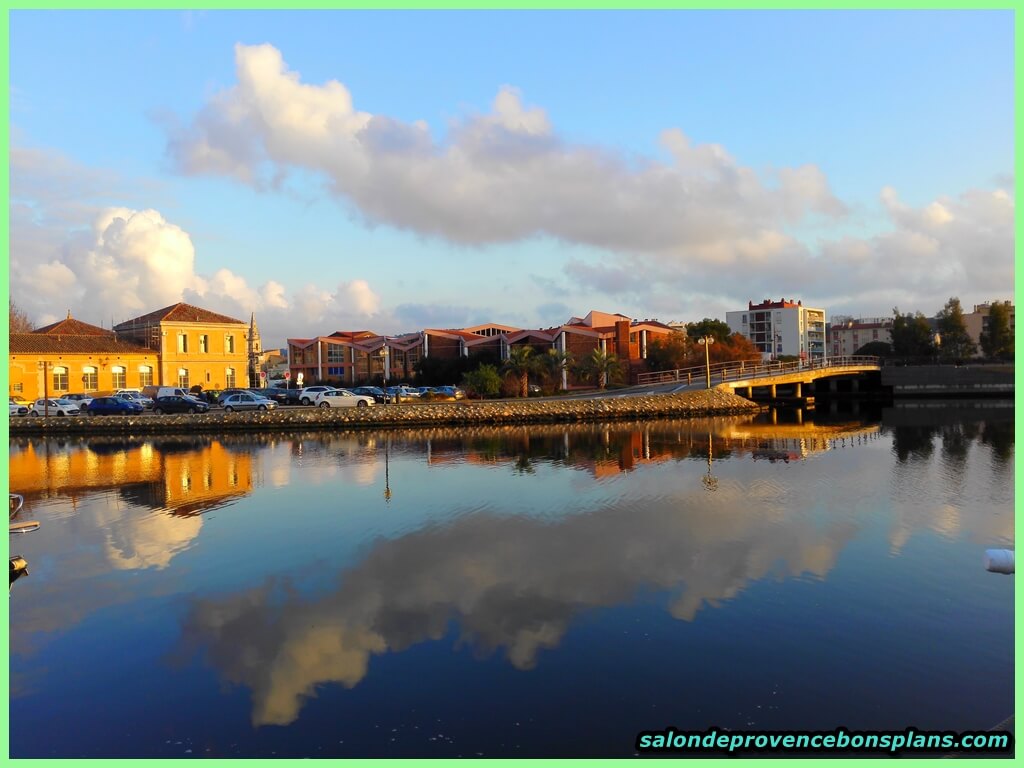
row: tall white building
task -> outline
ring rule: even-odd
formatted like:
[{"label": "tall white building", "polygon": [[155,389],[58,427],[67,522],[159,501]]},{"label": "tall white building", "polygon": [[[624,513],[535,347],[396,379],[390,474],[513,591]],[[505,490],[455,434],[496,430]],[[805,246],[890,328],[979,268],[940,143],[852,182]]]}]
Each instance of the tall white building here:
[{"label": "tall white building", "polygon": [[752,341],[761,352],[764,359],[774,359],[780,356],[794,356],[803,359],[822,358],[826,356],[825,309],[802,306],[802,302],[783,299],[777,302],[766,298],[761,304],[748,303],[747,310],[726,312],[726,321],[732,331],[741,333]]}]

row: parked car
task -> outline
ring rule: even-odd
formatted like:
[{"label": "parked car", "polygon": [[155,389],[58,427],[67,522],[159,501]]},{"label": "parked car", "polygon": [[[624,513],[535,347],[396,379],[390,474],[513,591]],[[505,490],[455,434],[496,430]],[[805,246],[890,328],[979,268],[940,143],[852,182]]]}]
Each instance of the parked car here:
[{"label": "parked car", "polygon": [[274,401],[280,405],[300,404],[299,396],[300,390],[295,389],[291,390],[283,387],[269,387],[265,388],[250,390],[254,393]]},{"label": "parked car", "polygon": [[21,405],[12,401],[9,404],[9,416],[27,416],[29,413],[29,409],[26,405]]},{"label": "parked car", "polygon": [[211,404],[223,405],[224,402],[227,398],[237,394],[251,394],[251,390],[240,388],[230,388],[219,391],[216,397],[215,401],[211,402]]},{"label": "parked car", "polygon": [[354,388],[350,390],[353,394],[372,397],[377,404],[390,402],[390,396],[381,388],[373,386],[364,386]]},{"label": "parked car", "polygon": [[81,411],[95,398],[90,395],[80,393],[64,394],[60,399],[68,400],[77,403]]},{"label": "parked car", "polygon": [[28,407],[31,407],[32,402],[19,395],[11,395],[9,398],[10,402]]},{"label": "parked car", "polygon": [[353,407],[363,407],[374,405],[375,401],[372,397],[354,394],[348,390],[340,389],[328,389],[327,391],[316,393],[313,404],[320,408]]},{"label": "parked car", "polygon": [[79,415],[80,411],[78,404],[72,401],[61,399],[49,399],[43,398],[35,401],[30,411],[30,415],[35,416],[48,415],[55,416],[75,416]]},{"label": "parked car", "polygon": [[137,415],[143,413],[145,409],[142,404],[130,398],[122,396],[105,396],[92,399],[88,405],[83,408],[83,412],[90,416],[109,415]]},{"label": "parked car", "polygon": [[221,400],[220,403],[226,412],[231,412],[237,410],[255,410],[264,411],[277,408],[277,403],[274,401],[251,392],[243,392],[230,395]]},{"label": "parked car", "polygon": [[327,391],[332,391],[336,388],[327,386],[318,385],[316,386],[307,387],[302,389],[299,395],[299,400],[302,405],[308,405],[313,404],[314,399],[317,394]]},{"label": "parked car", "polygon": [[209,405],[202,401],[189,396],[173,395],[167,395],[155,398],[153,410],[155,414],[172,413],[205,413],[209,411]]},{"label": "parked car", "polygon": [[449,396],[457,400],[466,399],[466,392],[461,388],[454,386],[442,386],[437,388],[437,393],[447,396]]},{"label": "parked car", "polygon": [[120,389],[114,392],[114,396],[128,399],[143,405],[144,408],[152,408],[153,404],[153,398],[149,397],[137,389]]},{"label": "parked car", "polygon": [[419,391],[403,385],[386,388],[386,392],[391,398],[393,402],[401,403],[402,402],[418,402],[420,398]]}]

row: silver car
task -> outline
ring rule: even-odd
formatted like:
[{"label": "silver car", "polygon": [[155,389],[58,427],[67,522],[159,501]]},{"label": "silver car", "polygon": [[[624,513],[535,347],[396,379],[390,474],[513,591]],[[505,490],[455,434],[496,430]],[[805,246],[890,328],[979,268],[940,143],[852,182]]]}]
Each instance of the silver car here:
[{"label": "silver car", "polygon": [[274,401],[256,394],[245,392],[247,393],[237,393],[229,396],[222,401],[222,406],[226,412],[249,410],[254,410],[265,411],[277,408],[277,403]]}]

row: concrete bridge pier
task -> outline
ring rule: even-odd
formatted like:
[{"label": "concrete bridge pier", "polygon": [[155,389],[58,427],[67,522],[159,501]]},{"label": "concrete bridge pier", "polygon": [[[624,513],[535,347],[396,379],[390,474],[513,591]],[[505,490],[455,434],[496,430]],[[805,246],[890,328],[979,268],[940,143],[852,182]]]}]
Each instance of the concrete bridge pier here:
[{"label": "concrete bridge pier", "polygon": [[795,382],[795,398],[802,398],[802,382]]},{"label": "concrete bridge pier", "polygon": [[753,399],[753,386],[749,386],[745,388],[746,393],[746,397],[749,399]]},{"label": "concrete bridge pier", "polygon": [[777,399],[777,385],[771,384],[769,386],[770,396],[772,400]]}]

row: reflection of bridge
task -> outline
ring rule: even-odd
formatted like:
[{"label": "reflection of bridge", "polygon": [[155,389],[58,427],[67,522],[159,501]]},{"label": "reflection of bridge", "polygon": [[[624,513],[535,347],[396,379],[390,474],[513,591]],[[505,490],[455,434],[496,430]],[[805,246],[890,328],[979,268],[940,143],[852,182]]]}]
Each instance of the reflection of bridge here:
[{"label": "reflection of bridge", "polygon": [[[733,361],[713,364],[710,368],[711,385],[717,388],[726,387],[735,392],[752,398],[754,387],[767,387],[770,395],[774,399],[777,395],[777,387],[781,385],[793,385],[795,397],[802,397],[802,385],[833,377],[857,375],[880,371],[880,358],[869,356],[845,356],[786,362]],[[675,392],[706,387],[707,366],[699,366],[690,368],[640,374],[638,385],[656,385],[660,391]]]}]

